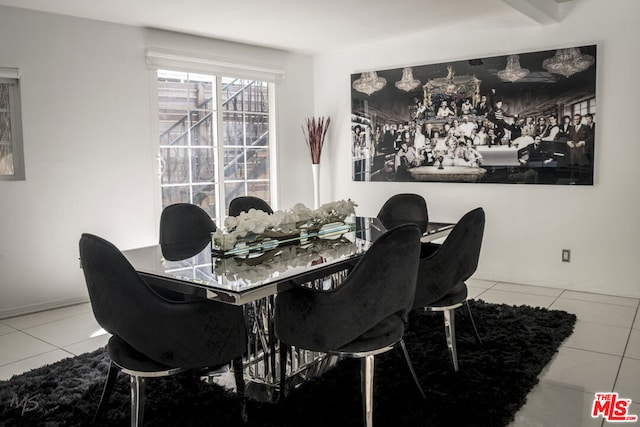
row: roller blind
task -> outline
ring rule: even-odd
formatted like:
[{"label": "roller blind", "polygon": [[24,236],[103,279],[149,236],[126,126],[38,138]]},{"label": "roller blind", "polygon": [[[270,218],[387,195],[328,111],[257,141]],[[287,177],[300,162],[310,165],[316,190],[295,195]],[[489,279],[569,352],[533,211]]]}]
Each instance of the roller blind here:
[{"label": "roller blind", "polygon": [[19,70],[16,68],[0,67],[0,78],[11,79],[19,79]]},{"label": "roller blind", "polygon": [[276,68],[275,66],[253,63],[199,53],[179,51],[161,48],[148,47],[145,52],[146,62],[149,67],[153,69],[171,69],[183,71],[209,73],[221,76],[229,76],[277,83],[284,78],[284,71]]}]

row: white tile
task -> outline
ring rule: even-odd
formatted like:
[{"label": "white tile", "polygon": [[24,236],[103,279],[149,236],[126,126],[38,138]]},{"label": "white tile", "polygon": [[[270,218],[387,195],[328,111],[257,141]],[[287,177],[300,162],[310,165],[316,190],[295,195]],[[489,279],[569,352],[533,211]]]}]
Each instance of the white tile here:
[{"label": "white tile", "polygon": [[0,322],[0,335],[4,335],[7,334],[14,332],[18,331],[17,330]]},{"label": "white tile", "polygon": [[578,320],[575,326],[573,333],[563,344],[563,346],[621,356],[624,354],[630,330],[628,327],[624,327],[605,325]]},{"label": "white tile", "polygon": [[534,307],[543,307],[545,308],[552,304],[556,297],[529,294],[513,292],[501,291],[493,289],[489,289],[481,294],[478,298],[490,303],[505,304],[518,306],[521,305],[528,305]]},{"label": "white tile", "polygon": [[15,332],[10,334],[0,335],[0,342],[0,366],[15,362],[27,358],[51,351],[56,349],[55,347],[47,343],[21,332]]},{"label": "white tile", "polygon": [[0,380],[8,380],[14,375],[18,375],[28,371],[34,369],[56,362],[68,357],[72,357],[73,355],[65,351],[58,349],[41,354],[40,355],[28,358],[6,365],[0,367]]},{"label": "white tile", "polygon": [[605,303],[610,304],[621,305],[629,307],[638,307],[640,300],[635,298],[631,298],[607,295],[574,291],[567,290],[562,293],[562,298],[566,298],[580,300],[585,301]]},{"label": "white tile", "polygon": [[570,348],[564,346],[548,366],[541,372],[541,379],[550,383],[588,393],[604,392],[613,390],[614,381],[622,357]]},{"label": "white tile", "polygon": [[585,301],[565,298],[561,296],[554,302],[550,308],[564,310],[576,314],[577,318],[584,321],[609,325],[627,327],[631,327],[636,310],[635,308],[617,305]]},{"label": "white tile", "polygon": [[629,340],[625,354],[625,357],[629,357],[631,358],[640,360],[640,330],[636,329],[632,329],[630,335]]},{"label": "white tile", "polygon": [[473,285],[467,283],[468,294],[468,298],[471,299],[476,299],[480,298],[483,293],[487,291],[487,288],[477,287]]},{"label": "white tile", "polygon": [[640,329],[640,310],[639,310],[636,315],[636,317],[633,325],[633,329]]},{"label": "white tile", "polygon": [[1,321],[5,324],[17,329],[22,330],[54,321],[70,317],[84,313],[91,312],[91,307],[89,303],[84,303],[56,309],[4,319]]},{"label": "white tile", "polygon": [[624,358],[620,367],[620,371],[614,388],[614,391],[618,392],[620,398],[632,399],[632,401],[640,403],[640,360],[627,358]]},{"label": "white tile", "polygon": [[469,286],[473,286],[479,288],[488,289],[494,286],[497,282],[488,280],[471,278],[464,282]]},{"label": "white tile", "polygon": [[496,290],[514,292],[546,296],[558,297],[563,291],[562,289],[557,289],[545,287],[534,286],[517,284],[509,283],[505,283],[501,282],[496,284],[492,289]]},{"label": "white tile", "polygon": [[594,398],[593,394],[562,387],[544,381],[537,384],[527,397],[527,402],[516,415],[514,421],[508,427],[600,427],[602,419],[595,419],[591,417],[591,406]]},{"label": "white tile", "polygon": [[89,339],[97,330],[101,329],[95,320],[92,312],[90,312],[36,326],[25,330],[26,333],[50,343],[58,347],[64,347]]},{"label": "white tile", "polygon": [[64,347],[63,349],[75,355],[79,355],[87,352],[91,352],[101,347],[105,347],[111,335],[109,334],[104,334]]}]

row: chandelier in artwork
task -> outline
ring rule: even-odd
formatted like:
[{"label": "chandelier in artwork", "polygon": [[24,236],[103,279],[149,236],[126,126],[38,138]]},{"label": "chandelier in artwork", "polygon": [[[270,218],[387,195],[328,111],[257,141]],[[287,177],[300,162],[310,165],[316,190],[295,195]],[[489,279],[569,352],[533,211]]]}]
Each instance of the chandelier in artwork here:
[{"label": "chandelier in artwork", "polygon": [[395,82],[395,86],[402,91],[409,92],[417,88],[421,84],[420,80],[414,78],[413,71],[411,67],[405,67],[402,72],[402,77],[400,81]]},{"label": "chandelier in artwork", "polygon": [[507,63],[505,69],[498,72],[497,74],[501,79],[509,81],[514,82],[528,75],[529,74],[529,70],[520,66],[519,55],[509,55],[507,58]]},{"label": "chandelier in artwork", "polygon": [[385,86],[387,82],[385,78],[379,77],[375,71],[370,71],[368,72],[363,72],[360,77],[353,82],[352,86],[356,91],[370,95],[380,90]]},{"label": "chandelier in artwork", "polygon": [[593,56],[582,53],[579,48],[558,49],[552,58],[545,59],[542,64],[543,68],[549,72],[562,75],[567,78],[574,74],[586,70],[596,62]]}]

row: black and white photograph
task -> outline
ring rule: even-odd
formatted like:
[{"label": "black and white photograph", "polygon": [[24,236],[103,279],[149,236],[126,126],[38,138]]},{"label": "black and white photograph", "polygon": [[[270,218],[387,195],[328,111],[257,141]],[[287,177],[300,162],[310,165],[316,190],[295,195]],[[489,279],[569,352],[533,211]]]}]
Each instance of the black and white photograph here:
[{"label": "black and white photograph", "polygon": [[403,181],[544,184],[567,185],[594,185],[596,102],[596,45],[535,52],[455,61],[443,63],[355,73],[351,75],[351,116],[353,181]]}]

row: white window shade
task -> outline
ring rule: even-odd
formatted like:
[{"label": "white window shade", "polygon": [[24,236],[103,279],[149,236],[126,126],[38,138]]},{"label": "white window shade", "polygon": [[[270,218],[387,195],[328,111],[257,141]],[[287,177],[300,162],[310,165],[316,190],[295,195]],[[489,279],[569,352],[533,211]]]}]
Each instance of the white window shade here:
[{"label": "white window shade", "polygon": [[284,78],[284,71],[276,68],[269,65],[238,61],[234,59],[213,56],[200,53],[178,51],[167,49],[148,47],[145,54],[147,64],[154,69],[171,69],[183,71],[209,73],[221,76],[230,76],[272,82],[276,83]]},{"label": "white window shade", "polygon": [[16,68],[14,68],[0,67],[0,78],[11,79],[19,79],[19,70]]}]

